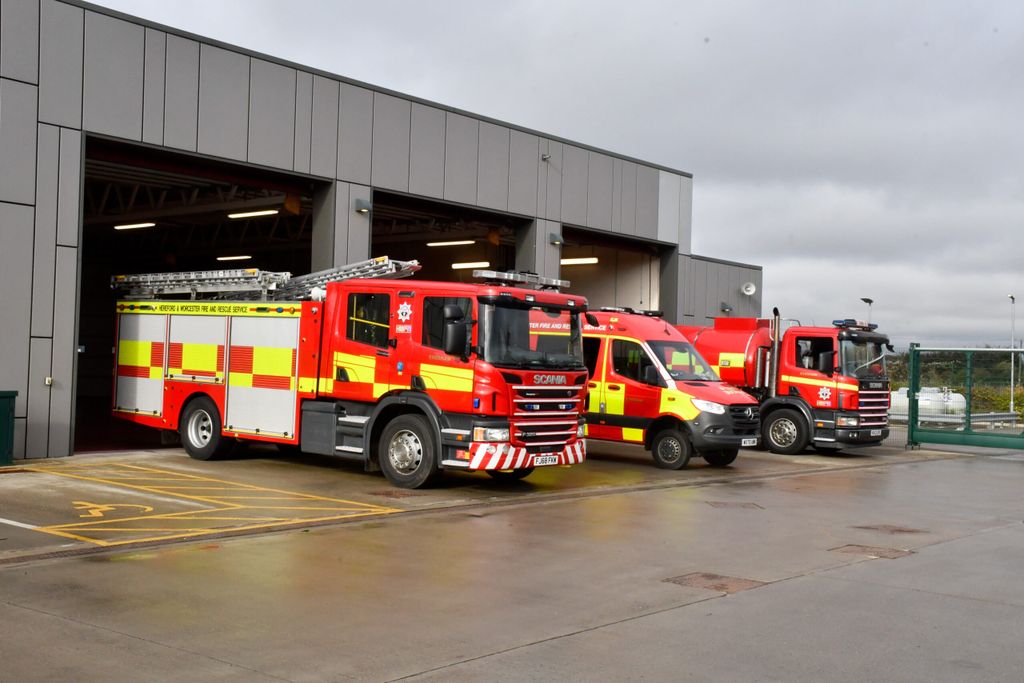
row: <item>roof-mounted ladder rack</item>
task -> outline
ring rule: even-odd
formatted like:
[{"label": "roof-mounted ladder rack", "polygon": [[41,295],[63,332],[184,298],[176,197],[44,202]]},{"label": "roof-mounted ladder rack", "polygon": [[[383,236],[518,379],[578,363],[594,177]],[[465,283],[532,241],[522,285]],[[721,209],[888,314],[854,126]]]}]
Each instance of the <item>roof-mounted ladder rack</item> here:
[{"label": "roof-mounted ladder rack", "polygon": [[262,300],[300,300],[318,297],[327,283],[356,278],[398,278],[407,277],[422,267],[417,261],[394,261],[385,255],[364,261],[324,270],[293,278],[289,272],[275,272],[256,269],[236,269],[124,275],[116,275],[111,278],[111,288],[123,292],[127,297],[147,299],[170,295],[188,294],[193,300],[204,294],[213,299]]}]

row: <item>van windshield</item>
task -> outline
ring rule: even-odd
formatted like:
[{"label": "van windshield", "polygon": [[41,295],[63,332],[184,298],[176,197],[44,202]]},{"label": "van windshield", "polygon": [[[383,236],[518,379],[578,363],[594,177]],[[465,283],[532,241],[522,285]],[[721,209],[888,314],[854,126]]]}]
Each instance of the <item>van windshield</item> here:
[{"label": "van windshield", "polygon": [[686,341],[649,341],[648,344],[658,360],[668,372],[672,379],[676,380],[719,381],[719,377],[692,345]]}]

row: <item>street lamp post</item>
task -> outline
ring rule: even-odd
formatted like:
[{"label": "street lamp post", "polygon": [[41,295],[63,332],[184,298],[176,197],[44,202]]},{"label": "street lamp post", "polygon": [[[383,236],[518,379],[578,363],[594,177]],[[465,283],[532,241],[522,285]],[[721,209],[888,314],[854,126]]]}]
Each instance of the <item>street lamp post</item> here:
[{"label": "street lamp post", "polygon": [[1009,294],[1011,313],[1010,320],[1011,324],[1010,335],[1010,346],[1011,352],[1010,357],[1011,361],[1010,374],[1010,412],[1015,412],[1014,407],[1015,379],[1015,354],[1014,350],[1015,344],[1015,295]]},{"label": "street lamp post", "polygon": [[871,324],[871,308],[873,303],[873,299],[866,297],[861,297],[861,301],[867,304],[868,308],[868,323]]}]

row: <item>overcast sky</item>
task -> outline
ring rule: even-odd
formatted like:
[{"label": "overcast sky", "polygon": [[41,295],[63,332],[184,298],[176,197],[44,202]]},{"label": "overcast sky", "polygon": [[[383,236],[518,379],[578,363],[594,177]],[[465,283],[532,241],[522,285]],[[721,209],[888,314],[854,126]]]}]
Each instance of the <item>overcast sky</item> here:
[{"label": "overcast sky", "polygon": [[[100,4],[168,25],[398,91],[692,173],[694,177],[693,252],[764,266],[764,313],[778,305],[784,316],[822,324],[836,317],[867,317],[861,297],[874,298],[872,317],[897,343],[1009,345],[1011,294],[1024,295],[1024,2],[805,2],[716,2],[571,0],[391,2],[384,0],[103,0]],[[1024,307],[1017,335],[1024,336]]]}]

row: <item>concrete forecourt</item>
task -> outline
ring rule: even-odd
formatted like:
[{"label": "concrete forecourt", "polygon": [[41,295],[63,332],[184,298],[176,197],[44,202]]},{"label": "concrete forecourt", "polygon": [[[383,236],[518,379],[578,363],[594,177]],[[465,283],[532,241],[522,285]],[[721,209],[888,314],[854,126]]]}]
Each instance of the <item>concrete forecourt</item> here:
[{"label": "concrete forecourt", "polygon": [[836,456],[780,456],[749,450],[724,471],[697,463],[680,472],[656,469],[640,448],[592,442],[586,467],[549,468],[525,481],[502,484],[482,475],[450,476],[438,489],[401,491],[351,465],[309,457],[289,460],[259,447],[234,460],[198,463],[176,449],[95,454],[47,463],[25,461],[0,472],[0,619],[7,627],[0,641],[0,680],[104,679],[331,680],[899,680],[966,681],[1017,680],[1024,664],[1024,588],[1017,575],[1024,564],[1024,457],[1009,451],[967,452],[875,447]]}]

